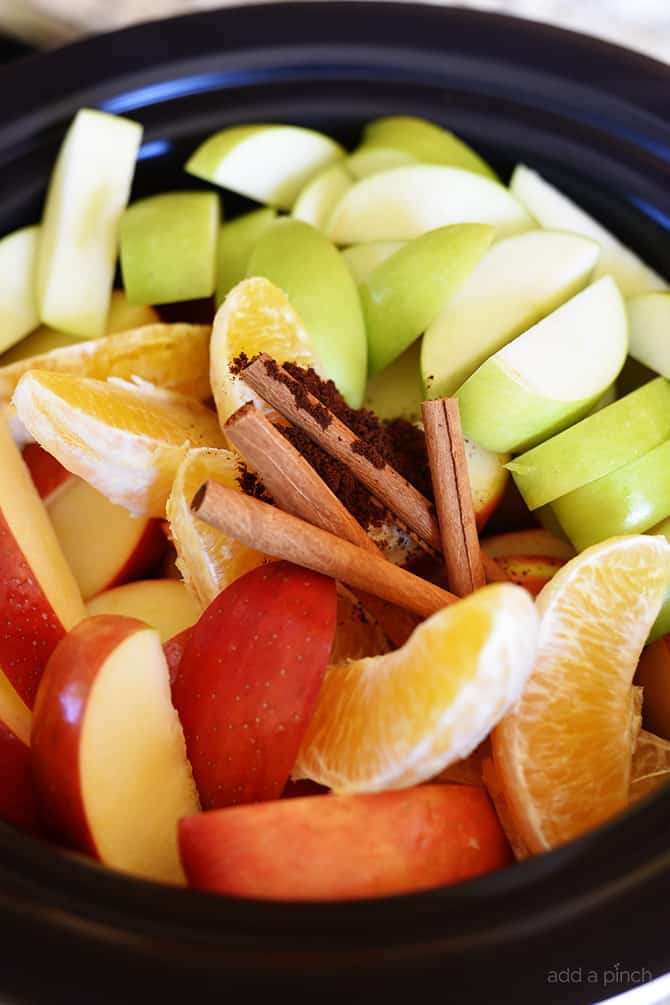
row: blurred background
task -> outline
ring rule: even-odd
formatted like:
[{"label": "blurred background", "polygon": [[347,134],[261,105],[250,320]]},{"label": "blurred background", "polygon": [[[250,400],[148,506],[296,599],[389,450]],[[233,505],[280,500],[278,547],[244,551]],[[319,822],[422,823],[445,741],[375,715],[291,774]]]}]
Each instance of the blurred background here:
[{"label": "blurred background", "polygon": [[[620,43],[670,62],[670,0],[460,0],[458,6],[507,12],[587,32]],[[200,10],[223,5],[220,0],[0,0],[0,30],[29,42],[45,46],[56,45],[85,33],[104,31],[137,21]],[[451,4],[452,0],[431,0],[436,3]]]}]

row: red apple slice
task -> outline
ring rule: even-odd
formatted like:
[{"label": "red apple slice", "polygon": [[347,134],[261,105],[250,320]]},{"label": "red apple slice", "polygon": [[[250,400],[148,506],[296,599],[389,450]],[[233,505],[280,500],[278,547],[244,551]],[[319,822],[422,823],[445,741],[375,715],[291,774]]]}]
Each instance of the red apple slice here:
[{"label": "red apple slice", "polygon": [[194,625],[202,613],[202,607],[183,583],[172,579],[155,579],[129,583],[103,592],[87,603],[88,615],[115,614],[137,618],[158,631],[162,642],[166,642],[173,637]]},{"label": "red apple slice", "polygon": [[565,562],[561,559],[542,556],[526,555],[505,556],[496,560],[499,567],[508,580],[523,587],[533,596],[537,596],[545,585],[552,579]]},{"label": "red apple slice", "polygon": [[47,514],[4,420],[0,418],[0,584],[0,665],[11,683],[28,706],[32,705],[42,671],[55,646],[65,633],[86,615],[79,589],[65,558]]},{"label": "red apple slice", "polygon": [[533,528],[502,533],[482,539],[481,545],[490,557],[497,559],[513,556],[532,556],[554,558],[566,561],[574,557],[575,552],[571,544],[543,528]]},{"label": "red apple slice", "polygon": [[204,813],[179,822],[179,842],[184,868],[190,884],[198,889],[236,896],[288,900],[331,900],[379,896],[410,892],[467,879],[510,863],[510,849],[489,798],[482,788],[453,785],[425,785],[410,789],[366,795],[344,796],[327,795],[289,799]]},{"label": "red apple slice", "polygon": [[30,474],[31,478],[40,497],[47,506],[58,490],[75,477],[50,454],[37,443],[26,444],[21,454]]},{"label": "red apple slice", "polygon": [[164,643],[163,648],[168,667],[171,686],[174,686],[179,670],[185,648],[191,633],[191,628],[188,628],[174,636]]},{"label": "red apple slice", "polygon": [[177,850],[177,820],[199,809],[178,717],[171,703],[168,672],[158,633],[135,620],[112,615],[86,619],[64,638],[53,653],[41,681],[33,715],[32,746],[35,782],[48,824],[72,846],[93,855],[111,867],[151,879],[177,883],[184,881]]},{"label": "red apple slice", "polygon": [[0,670],[0,818],[20,828],[31,831],[38,830],[38,813],[36,796],[32,774],[30,740],[31,713],[4,675]]},{"label": "red apple slice", "polygon": [[334,581],[284,561],[262,565],[236,580],[211,603],[191,632],[173,687],[173,698],[183,726],[188,752],[203,807],[210,808],[279,797],[286,784],[315,705],[333,641],[336,623],[336,594]]}]

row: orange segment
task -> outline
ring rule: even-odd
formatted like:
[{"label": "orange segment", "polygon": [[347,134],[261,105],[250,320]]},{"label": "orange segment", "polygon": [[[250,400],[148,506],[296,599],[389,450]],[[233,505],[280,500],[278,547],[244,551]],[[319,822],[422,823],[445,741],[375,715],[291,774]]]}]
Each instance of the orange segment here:
[{"label": "orange segment", "polygon": [[326,672],[317,708],[303,741],[294,772],[294,778],[309,778],[338,792],[370,792],[409,786],[435,776],[452,762],[468,755],[517,698],[532,668],[536,648],[537,618],[532,601],[524,589],[508,584],[494,584],[441,611],[420,624],[402,649],[381,656],[334,665]]},{"label": "orange segment", "polygon": [[186,583],[204,607],[237,578],[268,560],[263,554],[251,549],[229,537],[223,532],[208,525],[194,515],[190,505],[194,495],[203,482],[211,479],[233,489],[240,488],[238,480],[240,458],[229,450],[200,448],[188,451],[178,469],[167,504],[167,513],[170,524],[170,534],[177,552],[177,564]]},{"label": "orange segment", "polygon": [[209,396],[209,342],[211,329],[208,325],[174,324],[154,324],[95,339],[59,347],[0,367],[0,398],[9,399],[23,374],[36,369],[51,372],[67,373],[99,379],[118,377],[124,379],[141,378],[161,387],[204,399]]},{"label": "orange segment", "polygon": [[238,408],[247,401],[256,399],[240,378],[231,373],[230,366],[243,352],[250,359],[260,353],[267,353],[280,363],[295,362],[307,367],[318,368],[310,338],[303,324],[283,291],[266,279],[258,277],[244,280],[231,290],[215,317],[210,350],[210,382],[222,424]]},{"label": "orange segment", "polygon": [[223,441],[216,415],[195,400],[142,383],[137,384],[114,380],[108,382],[64,374],[30,371],[19,380],[14,399],[19,417],[32,436],[67,469],[86,480],[113,502],[126,507],[133,515],[164,516],[166,501],[179,465],[190,446],[222,446]]},{"label": "orange segment", "polygon": [[519,702],[495,730],[492,736],[494,759],[514,828],[525,846],[533,853],[553,848],[593,828],[627,806],[632,754],[639,725],[638,699],[632,682],[639,655],[663,600],[670,572],[670,546],[662,537],[630,536],[610,539],[587,550],[564,566],[536,599],[541,621],[537,665]]}]

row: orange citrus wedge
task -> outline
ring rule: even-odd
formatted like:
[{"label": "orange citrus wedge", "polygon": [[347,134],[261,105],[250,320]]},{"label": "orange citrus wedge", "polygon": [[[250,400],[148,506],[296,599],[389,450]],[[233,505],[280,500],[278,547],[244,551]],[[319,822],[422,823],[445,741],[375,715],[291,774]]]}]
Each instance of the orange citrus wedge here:
[{"label": "orange citrus wedge", "polygon": [[191,446],[223,446],[223,441],[216,415],[196,400],[142,383],[131,383],[118,380],[102,381],[84,377],[30,370],[20,380],[13,398],[20,420],[32,436],[67,469],[86,480],[113,502],[126,507],[133,515],[164,516],[166,503],[179,464]]},{"label": "orange citrus wedge", "polygon": [[494,760],[514,828],[531,854],[553,848],[591,829],[624,808],[628,802],[632,756],[639,727],[639,700],[632,682],[640,653],[660,608],[670,576],[670,547],[664,538],[640,535],[609,539],[583,552],[564,566],[539,594],[536,605],[541,618],[538,657],[535,669],[519,702],[495,729],[492,738]]},{"label": "orange citrus wedge", "polygon": [[402,648],[381,656],[333,665],[326,673],[315,713],[308,728],[294,770],[294,778],[309,778],[340,793],[371,792],[409,786],[434,777],[450,763],[468,755],[519,696],[532,668],[536,650],[537,618],[532,600],[521,587],[495,583],[442,610],[418,626]]},{"label": "orange citrus wedge", "polygon": [[174,324],[155,324],[64,346],[0,367],[0,399],[9,400],[24,373],[36,369],[51,372],[60,372],[100,379],[115,377],[126,379],[138,377],[161,387],[204,399],[209,396],[209,342],[211,330],[209,326],[178,323]]},{"label": "orange citrus wedge", "polygon": [[236,409],[249,400],[259,401],[241,379],[230,371],[231,364],[243,353],[250,359],[260,353],[267,353],[280,363],[291,362],[318,369],[313,347],[305,327],[286,297],[285,293],[265,278],[256,277],[242,281],[230,291],[215,317],[210,348],[210,382],[222,425]]},{"label": "orange citrus wedge", "polygon": [[239,489],[240,457],[229,450],[200,448],[188,451],[178,468],[167,504],[167,514],[170,526],[170,535],[177,552],[177,565],[186,583],[204,607],[236,579],[269,559],[261,553],[249,548],[199,519],[191,509],[191,502],[198,488],[209,479],[219,482],[229,488]]}]

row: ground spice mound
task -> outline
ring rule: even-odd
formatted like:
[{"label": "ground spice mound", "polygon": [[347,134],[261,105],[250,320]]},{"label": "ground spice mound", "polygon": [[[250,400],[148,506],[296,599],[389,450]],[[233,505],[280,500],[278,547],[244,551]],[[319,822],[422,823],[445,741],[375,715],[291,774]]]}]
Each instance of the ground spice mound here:
[{"label": "ground spice mound", "polygon": [[243,493],[247,495],[271,504],[273,500],[256,474],[249,470],[241,461],[237,466],[237,481]]}]

